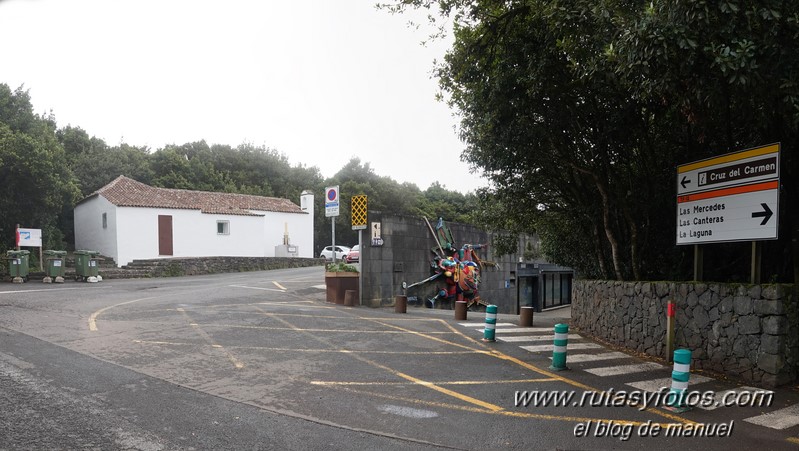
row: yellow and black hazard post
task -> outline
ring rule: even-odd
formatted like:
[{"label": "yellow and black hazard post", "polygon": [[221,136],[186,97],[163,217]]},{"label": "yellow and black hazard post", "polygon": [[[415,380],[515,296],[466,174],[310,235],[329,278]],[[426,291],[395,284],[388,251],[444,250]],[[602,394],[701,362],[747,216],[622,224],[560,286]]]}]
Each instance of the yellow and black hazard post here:
[{"label": "yellow and black hazard post", "polygon": [[363,273],[364,266],[363,262],[364,252],[362,241],[362,233],[367,227],[367,195],[354,195],[351,200],[351,216],[352,230],[358,230],[358,243],[360,251],[359,260],[360,272],[361,274],[359,278],[359,297],[358,304],[363,306]]}]

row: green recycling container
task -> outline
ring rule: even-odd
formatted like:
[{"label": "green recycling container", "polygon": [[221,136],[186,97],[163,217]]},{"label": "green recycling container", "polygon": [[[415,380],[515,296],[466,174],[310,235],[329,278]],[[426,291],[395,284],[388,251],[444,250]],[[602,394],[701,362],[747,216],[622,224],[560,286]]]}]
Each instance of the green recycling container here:
[{"label": "green recycling container", "polygon": [[99,254],[99,251],[81,250],[77,250],[74,252],[75,258],[76,279],[86,279],[89,277],[94,277],[98,276],[98,259],[96,258]]},{"label": "green recycling container", "polygon": [[64,278],[65,272],[65,261],[66,251],[47,250],[43,252],[46,257],[46,275],[51,278],[60,277]]},{"label": "green recycling container", "polygon": [[7,258],[9,261],[9,275],[12,277],[19,277],[27,280],[29,272],[29,256],[30,252],[27,250],[9,250],[7,253]]}]

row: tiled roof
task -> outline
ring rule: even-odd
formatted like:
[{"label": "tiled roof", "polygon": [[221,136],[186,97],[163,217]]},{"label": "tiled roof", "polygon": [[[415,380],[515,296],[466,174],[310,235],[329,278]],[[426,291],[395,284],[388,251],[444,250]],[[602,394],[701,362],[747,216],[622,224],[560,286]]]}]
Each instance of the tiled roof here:
[{"label": "tiled roof", "polygon": [[100,195],[116,206],[199,210],[204,213],[215,214],[242,215],[259,216],[254,211],[293,213],[304,213],[299,206],[286,199],[240,194],[160,188],[150,186],[123,176],[120,176],[89,196],[84,201],[96,195]]}]

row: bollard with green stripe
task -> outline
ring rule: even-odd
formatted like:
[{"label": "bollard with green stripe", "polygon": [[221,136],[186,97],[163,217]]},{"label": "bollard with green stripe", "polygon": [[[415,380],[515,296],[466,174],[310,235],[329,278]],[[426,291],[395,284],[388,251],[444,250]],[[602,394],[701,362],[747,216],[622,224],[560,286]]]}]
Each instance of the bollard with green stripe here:
[{"label": "bollard with green stripe", "polygon": [[557,371],[567,370],[566,361],[567,355],[568,335],[569,325],[563,323],[554,325],[554,330],[555,334],[554,339],[554,344],[552,360],[552,364],[549,368],[550,370]]},{"label": "bollard with green stripe", "polygon": [[491,342],[495,342],[495,331],[497,316],[497,305],[488,305],[486,308],[486,322],[484,330],[484,336],[483,341]]},{"label": "bollard with green stripe", "polygon": [[666,409],[675,412],[681,413],[690,410],[690,407],[685,404],[685,395],[688,388],[690,373],[690,367],[692,356],[691,351],[687,349],[679,349],[674,351],[673,359],[674,363],[672,375],[672,382],[670,391],[667,397]]}]

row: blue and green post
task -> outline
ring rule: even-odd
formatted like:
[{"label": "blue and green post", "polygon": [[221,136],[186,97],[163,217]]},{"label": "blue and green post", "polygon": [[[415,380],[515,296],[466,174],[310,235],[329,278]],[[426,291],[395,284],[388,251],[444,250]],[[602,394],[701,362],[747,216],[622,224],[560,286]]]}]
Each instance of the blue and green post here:
[{"label": "blue and green post", "polygon": [[486,320],[484,331],[484,336],[483,341],[491,342],[495,342],[495,332],[497,317],[497,305],[488,305],[486,308]]},{"label": "blue and green post", "polygon": [[549,369],[555,371],[567,370],[566,362],[567,356],[568,335],[569,325],[563,323],[554,325],[554,345],[553,350],[552,363]]},{"label": "blue and green post", "polygon": [[685,395],[688,388],[690,375],[690,366],[692,358],[691,350],[686,349],[679,349],[674,351],[674,364],[672,374],[672,382],[670,391],[667,397],[667,409],[676,412],[684,412],[690,410],[690,407],[686,406],[685,401]]}]

